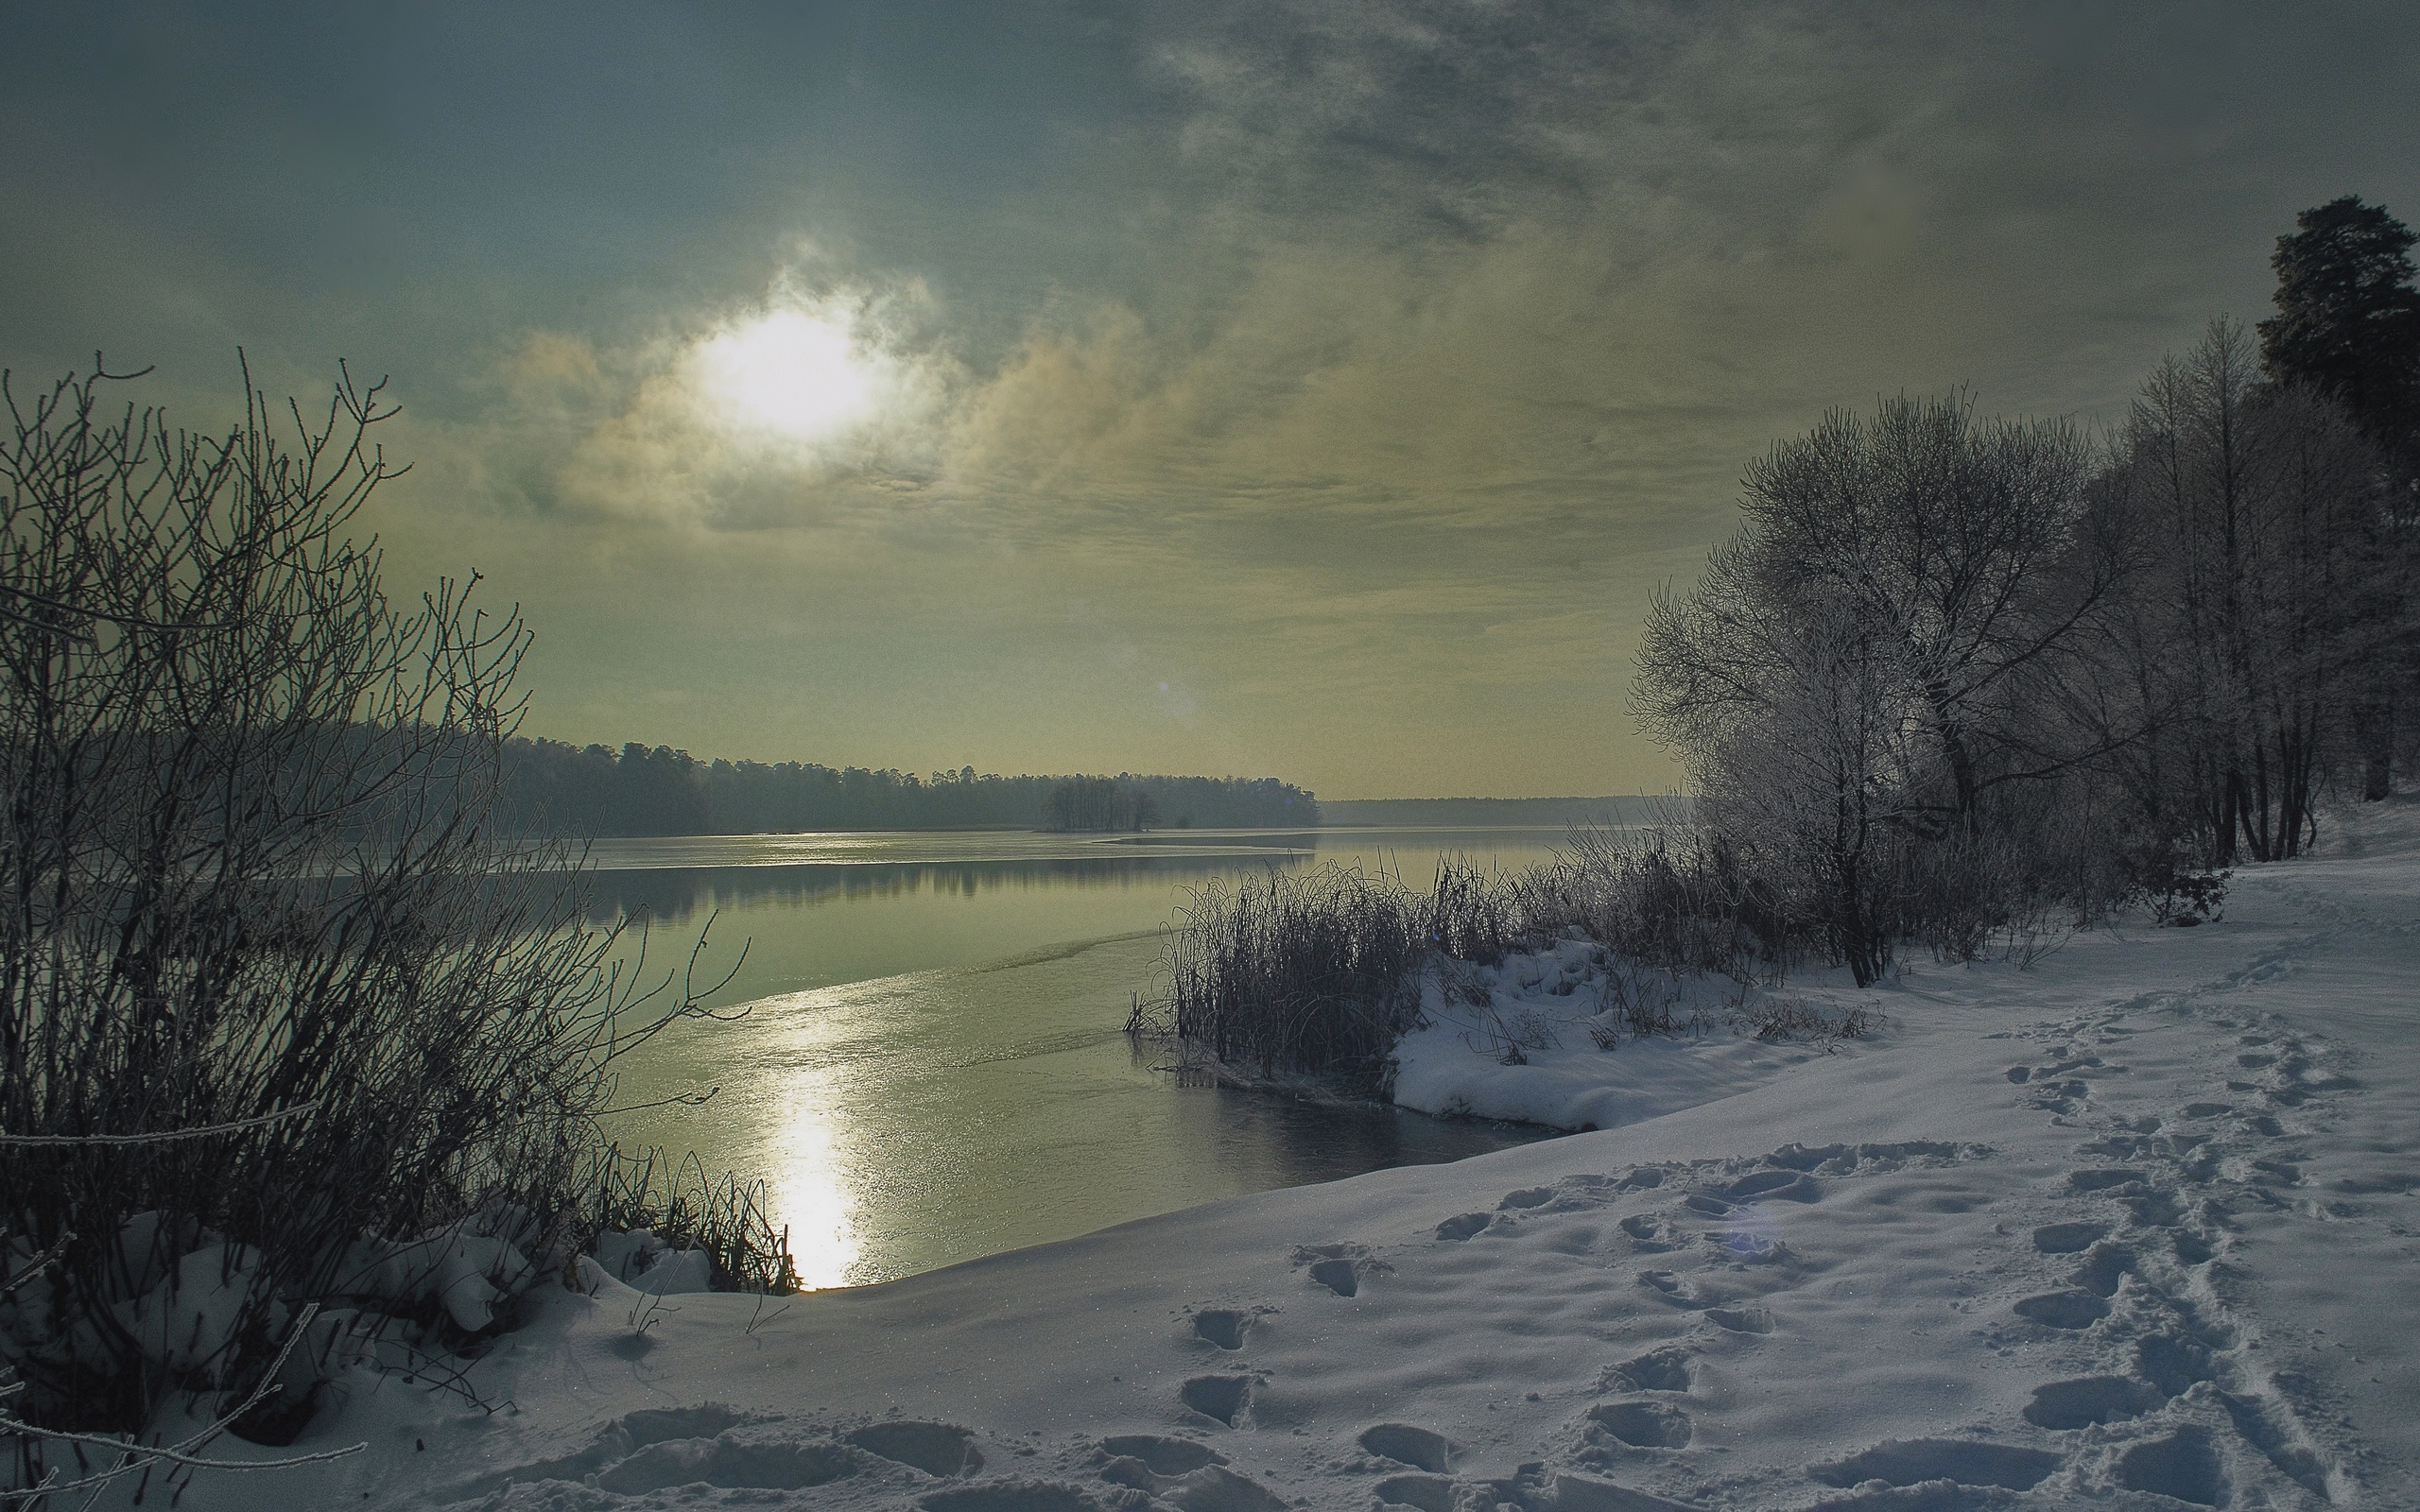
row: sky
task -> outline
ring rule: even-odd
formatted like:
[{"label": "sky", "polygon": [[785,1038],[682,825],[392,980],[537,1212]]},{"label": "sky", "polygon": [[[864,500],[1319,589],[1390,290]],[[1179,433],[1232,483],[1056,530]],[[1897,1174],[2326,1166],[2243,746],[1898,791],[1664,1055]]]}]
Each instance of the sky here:
[{"label": "sky", "polygon": [[2219,318],[2267,314],[2270,249],[2299,210],[2348,193],[2420,218],[2420,9],[2403,5],[1701,5],[1484,0],[873,5],[0,4],[0,358],[22,387],[106,356],[180,420],[216,427],[240,400],[239,346],[262,388],[322,403],[340,358],[405,406],[382,436],[407,472],[372,500],[390,592],[477,572],[481,597],[529,618],[527,733],[725,756],[936,770],[1273,774],[1332,798],[1665,792],[1678,776],[1626,709],[1638,626],[1660,585],[1684,585],[1730,529],[1743,464],[1835,407],[1966,386],[1981,411],[2115,422],[2146,370]]}]

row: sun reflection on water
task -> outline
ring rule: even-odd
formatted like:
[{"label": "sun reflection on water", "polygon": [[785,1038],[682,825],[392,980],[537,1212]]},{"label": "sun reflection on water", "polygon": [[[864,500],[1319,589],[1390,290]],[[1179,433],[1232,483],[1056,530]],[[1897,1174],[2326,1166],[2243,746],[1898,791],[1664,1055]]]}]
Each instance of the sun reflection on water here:
[{"label": "sun reflection on water", "polygon": [[777,1223],[786,1225],[792,1255],[802,1285],[809,1290],[848,1285],[861,1247],[856,1229],[856,1201],[842,1181],[833,1109],[817,1094],[821,1090],[811,1084],[793,1087],[790,1106],[786,1109],[771,1198]]}]

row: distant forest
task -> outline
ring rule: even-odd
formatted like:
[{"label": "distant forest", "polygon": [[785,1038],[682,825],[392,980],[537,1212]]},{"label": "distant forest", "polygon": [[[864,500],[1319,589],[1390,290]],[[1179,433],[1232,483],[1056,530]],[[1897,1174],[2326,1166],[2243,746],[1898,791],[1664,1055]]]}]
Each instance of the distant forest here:
[{"label": "distant forest", "polygon": [[1321,806],[1325,823],[1333,826],[1421,827],[1526,826],[1563,827],[1592,824],[1633,825],[1667,822],[1686,811],[1685,799],[1628,795],[1622,796],[1519,799],[1472,798],[1329,800]]},{"label": "distant forest", "polygon": [[985,828],[1075,830],[1309,827],[1321,824],[1321,810],[1311,792],[1271,778],[1249,779],[1121,774],[1112,777],[977,775],[971,766],[924,777],[900,770],[699,759],[683,750],[631,743],[620,748],[517,737],[505,746],[500,808],[508,820],[586,836],[610,837],[800,832]]}]

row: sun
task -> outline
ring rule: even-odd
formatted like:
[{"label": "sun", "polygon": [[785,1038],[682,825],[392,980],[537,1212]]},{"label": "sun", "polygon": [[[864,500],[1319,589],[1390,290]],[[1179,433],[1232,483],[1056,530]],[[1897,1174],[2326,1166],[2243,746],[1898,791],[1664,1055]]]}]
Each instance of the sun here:
[{"label": "sun", "polygon": [[705,400],[719,416],[749,427],[769,430],[798,440],[819,440],[850,429],[871,418],[879,401],[883,375],[879,360],[860,349],[846,315],[797,309],[774,311],[708,339],[696,352]]}]

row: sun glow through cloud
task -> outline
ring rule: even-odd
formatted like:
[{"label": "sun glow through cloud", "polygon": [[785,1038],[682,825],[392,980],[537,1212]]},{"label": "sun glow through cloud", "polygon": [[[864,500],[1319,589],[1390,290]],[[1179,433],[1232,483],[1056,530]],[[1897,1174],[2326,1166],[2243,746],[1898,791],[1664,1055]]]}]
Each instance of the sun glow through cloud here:
[{"label": "sun glow through cloud", "polygon": [[847,314],[807,309],[777,310],[708,339],[696,352],[701,397],[720,420],[748,428],[771,431],[798,441],[822,441],[873,419],[886,387],[886,361],[862,348]]}]

